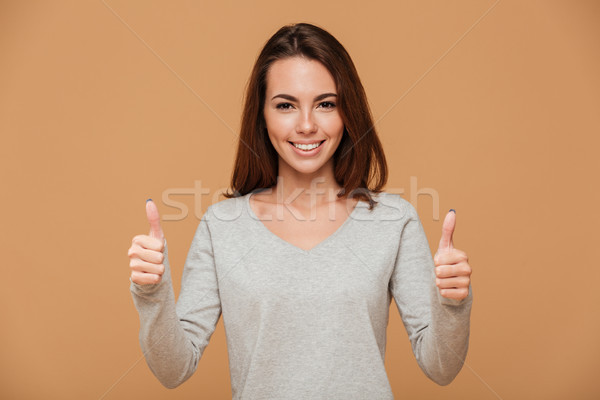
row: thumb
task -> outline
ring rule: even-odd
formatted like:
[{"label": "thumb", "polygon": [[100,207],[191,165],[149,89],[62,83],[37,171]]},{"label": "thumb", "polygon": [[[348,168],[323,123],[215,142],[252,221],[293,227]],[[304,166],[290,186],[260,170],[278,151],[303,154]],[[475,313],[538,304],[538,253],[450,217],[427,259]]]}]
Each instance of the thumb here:
[{"label": "thumb", "polygon": [[446,216],[442,228],[442,235],[439,243],[438,252],[449,250],[453,248],[453,240],[452,236],[455,229],[456,219],[456,215],[455,210],[451,209]]},{"label": "thumb", "polygon": [[150,236],[154,238],[160,239],[164,239],[164,235],[160,226],[160,216],[157,208],[155,204],[151,199],[146,200],[146,212],[148,221],[150,225]]}]

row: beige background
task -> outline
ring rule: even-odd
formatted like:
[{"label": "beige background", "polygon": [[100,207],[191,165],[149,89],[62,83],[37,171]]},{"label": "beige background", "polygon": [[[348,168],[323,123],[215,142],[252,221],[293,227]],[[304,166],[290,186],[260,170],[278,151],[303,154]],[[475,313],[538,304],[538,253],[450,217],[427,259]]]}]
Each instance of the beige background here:
[{"label": "beige background", "polygon": [[[596,1],[553,1],[367,2],[351,1],[172,2],[111,0],[107,1],[0,1],[0,111],[2,195],[2,327],[0,331],[0,394],[2,398],[35,399],[227,398],[231,396],[226,346],[222,318],[194,377],[172,392],[162,387],[148,369],[138,344],[138,317],[129,292],[127,249],[134,234],[148,233],[144,203],[151,196],[169,221],[163,221],[177,293],[184,263],[199,217],[229,183],[244,86],[255,58],[263,43],[284,23],[306,21],[325,27],[345,45],[355,62],[369,98],[391,170],[387,190],[414,199],[434,252],[441,234],[441,218],[450,207],[458,210],[454,245],[470,254],[474,299],[470,348],[464,369],[450,386],[438,387],[419,370],[394,303],[390,311],[386,365],[394,393],[398,399],[594,399],[599,398],[600,343],[598,240],[600,97],[600,3]],[[161,198],[167,192],[190,209],[186,218]],[[196,207],[191,191],[197,181],[210,191]]]}]

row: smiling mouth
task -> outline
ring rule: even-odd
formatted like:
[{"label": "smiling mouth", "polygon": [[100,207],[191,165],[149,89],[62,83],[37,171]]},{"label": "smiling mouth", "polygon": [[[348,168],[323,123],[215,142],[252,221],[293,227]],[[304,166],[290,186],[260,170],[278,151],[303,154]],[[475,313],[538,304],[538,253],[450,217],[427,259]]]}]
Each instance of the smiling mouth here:
[{"label": "smiling mouth", "polygon": [[322,141],[309,144],[299,144],[292,142],[287,142],[293,145],[295,147],[301,150],[306,151],[310,151],[320,146],[325,140],[322,140]]}]

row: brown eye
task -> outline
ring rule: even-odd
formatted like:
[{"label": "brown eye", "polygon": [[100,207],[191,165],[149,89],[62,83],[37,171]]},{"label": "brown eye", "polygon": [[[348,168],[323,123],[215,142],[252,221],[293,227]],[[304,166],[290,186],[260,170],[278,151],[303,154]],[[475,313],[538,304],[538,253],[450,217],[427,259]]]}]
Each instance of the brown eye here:
[{"label": "brown eye", "polygon": [[290,103],[281,103],[276,106],[277,109],[287,110],[290,109],[291,105]]},{"label": "brown eye", "polygon": [[321,104],[319,105],[324,107],[322,108],[331,109],[335,107],[335,104],[332,102],[327,102],[329,101],[320,103]]}]

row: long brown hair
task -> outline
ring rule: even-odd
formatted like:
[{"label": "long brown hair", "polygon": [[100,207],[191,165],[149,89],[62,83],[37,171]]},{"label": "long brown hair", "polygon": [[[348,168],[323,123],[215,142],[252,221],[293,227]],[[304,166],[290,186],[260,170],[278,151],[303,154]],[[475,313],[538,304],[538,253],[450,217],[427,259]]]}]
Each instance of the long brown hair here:
[{"label": "long brown hair", "polygon": [[283,26],[267,41],[257,59],[246,87],[245,103],[241,123],[241,129],[234,168],[231,181],[232,192],[223,193],[228,198],[243,196],[257,188],[268,188],[276,184],[278,171],[278,155],[268,136],[263,111],[265,102],[267,73],[272,63],[285,58],[299,56],[318,61],[326,67],[333,77],[336,85],[339,111],[344,125],[344,133],[339,145],[334,154],[334,177],[342,189],[336,196],[342,197],[347,193],[362,200],[368,201],[370,210],[376,202],[372,198],[369,192],[380,193],[387,180],[387,166],[384,153],[376,132],[364,89],[352,60],[343,46],[330,33],[319,27],[305,22]]}]

